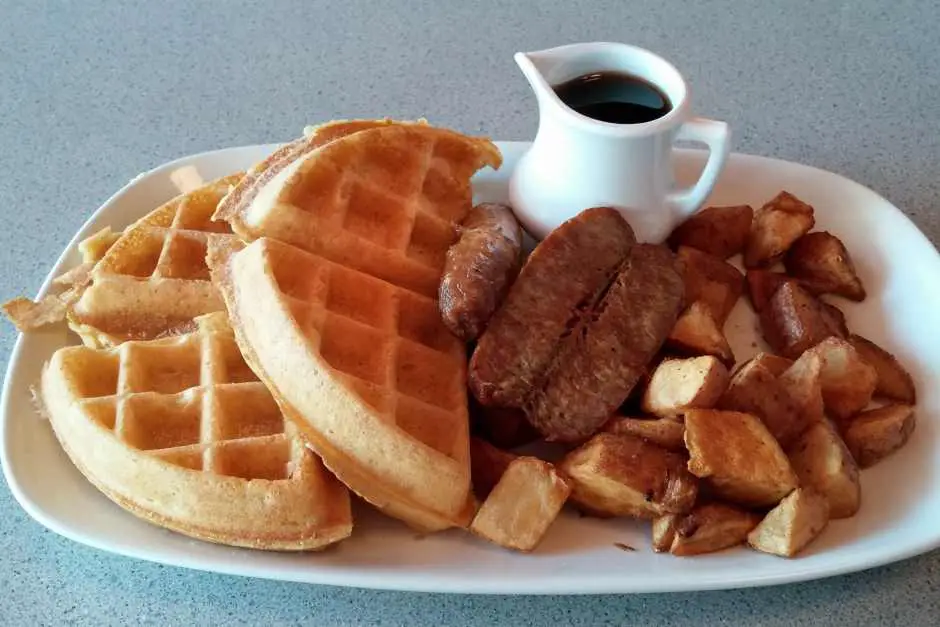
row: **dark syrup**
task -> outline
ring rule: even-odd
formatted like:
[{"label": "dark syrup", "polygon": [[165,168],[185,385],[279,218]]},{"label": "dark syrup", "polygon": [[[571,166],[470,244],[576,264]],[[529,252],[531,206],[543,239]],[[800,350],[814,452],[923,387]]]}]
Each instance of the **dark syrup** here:
[{"label": "dark syrup", "polygon": [[673,108],[668,97],[654,85],[636,76],[617,72],[599,72],[583,75],[552,87],[554,91],[567,106],[581,114],[599,121],[621,124],[639,124],[655,120],[667,114]]}]

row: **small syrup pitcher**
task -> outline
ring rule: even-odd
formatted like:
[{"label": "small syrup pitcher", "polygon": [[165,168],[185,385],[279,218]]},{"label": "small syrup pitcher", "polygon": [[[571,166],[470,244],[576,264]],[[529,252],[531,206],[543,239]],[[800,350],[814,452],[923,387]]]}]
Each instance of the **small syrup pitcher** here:
[{"label": "small syrup pitcher", "polygon": [[[699,208],[713,189],[730,151],[730,133],[727,123],[692,116],[688,89],[682,75],[667,61],[644,49],[618,43],[597,42],[570,45],[529,53],[517,53],[514,58],[537,96],[540,120],[535,140],[514,171],[510,183],[510,199],[516,215],[530,234],[540,239],[563,222],[592,206],[610,206],[619,209],[633,228],[639,241],[661,243],[676,225]],[[672,146],[678,139],[706,143],[711,154],[698,181],[688,189],[674,189]]]}]

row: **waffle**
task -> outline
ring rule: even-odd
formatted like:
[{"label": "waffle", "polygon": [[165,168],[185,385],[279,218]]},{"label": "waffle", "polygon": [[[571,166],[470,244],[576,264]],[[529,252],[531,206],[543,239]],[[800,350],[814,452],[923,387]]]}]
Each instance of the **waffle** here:
[{"label": "waffle", "polygon": [[499,167],[502,157],[493,143],[419,123],[384,123],[377,128],[363,129],[305,152],[286,153],[255,188],[220,207],[215,218],[228,220],[237,234],[249,241],[264,236],[288,242],[359,271],[431,297],[436,297],[446,251],[456,238],[456,226],[471,208],[470,176],[485,165]]},{"label": "waffle", "polygon": [[153,523],[199,539],[243,547],[280,550],[314,550],[349,536],[352,526],[348,493],[305,445],[290,422],[285,420],[271,395],[242,360],[224,313],[216,313],[196,318],[197,330],[190,334],[156,340],[127,342],[116,348],[102,350],[79,346],[57,350],[42,373],[41,397],[56,434],[66,452],[85,477],[120,506]]},{"label": "waffle", "polygon": [[235,239],[227,222],[213,222],[211,217],[221,199],[241,177],[240,173],[222,178],[169,201],[127,228],[92,269],[92,282],[68,313],[69,324],[82,338],[86,345],[93,347],[113,346],[127,340],[143,340],[192,331],[194,316],[223,310],[223,304],[211,282],[204,259],[209,239]]},{"label": "waffle", "polygon": [[469,469],[464,347],[444,328],[433,300],[350,269],[279,241],[262,238],[241,250],[215,245],[210,248],[210,264],[225,301],[243,354],[326,464],[346,485],[377,507],[417,528],[429,531],[468,523]]}]

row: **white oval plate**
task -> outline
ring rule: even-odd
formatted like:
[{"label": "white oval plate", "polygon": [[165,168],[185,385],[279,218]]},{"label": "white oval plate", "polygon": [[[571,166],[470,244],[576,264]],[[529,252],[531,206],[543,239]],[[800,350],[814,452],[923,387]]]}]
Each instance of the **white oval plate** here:
[{"label": "white oval plate", "polygon": [[[719,589],[795,582],[861,570],[912,556],[940,546],[940,464],[937,421],[940,411],[940,337],[934,317],[940,309],[940,258],[932,245],[899,210],[869,189],[834,174],[789,162],[736,154],[729,161],[709,204],[761,204],[784,188],[816,207],[817,229],[838,233],[852,253],[870,297],[861,305],[839,300],[852,329],[893,351],[912,372],[919,390],[918,426],[907,448],[862,475],[863,505],[856,518],[834,522],[801,557],[789,561],[740,548],[694,558],[678,558],[651,552],[648,525],[626,520],[593,520],[567,512],[556,522],[535,554],[511,553],[457,530],[421,538],[399,523],[360,507],[352,539],[319,554],[281,554],[235,549],[199,542],[158,528],[125,513],[84,480],[59,447],[48,424],[34,412],[29,389],[39,378],[41,366],[56,348],[75,341],[62,326],[20,337],[12,353],[2,397],[2,459],[6,481],[23,508],[41,524],[68,538],[106,551],[167,564],[245,576],[371,588],[462,593],[531,594],[619,593]],[[175,183],[197,172],[205,181],[247,167],[268,153],[273,145],[221,150],[183,158],[138,177],[107,201],[76,235],[41,288],[44,294],[53,278],[79,261],[76,243],[105,225],[124,227],[179,192]],[[474,182],[478,200],[505,200],[508,176],[527,143],[501,143],[506,162],[500,172],[483,171]],[[756,319],[743,298],[725,327],[740,362],[757,351]],[[678,151],[676,161],[679,181],[693,180],[704,162],[704,152]],[[636,547],[635,553],[617,549],[615,541]]]}]

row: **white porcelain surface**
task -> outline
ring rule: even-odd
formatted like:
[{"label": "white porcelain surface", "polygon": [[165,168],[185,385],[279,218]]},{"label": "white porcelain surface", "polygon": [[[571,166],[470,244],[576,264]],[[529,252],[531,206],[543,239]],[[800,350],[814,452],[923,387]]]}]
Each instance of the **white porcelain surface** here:
[{"label": "white porcelain surface", "polygon": [[[730,133],[727,123],[693,117],[689,91],[682,76],[671,64],[647,50],[620,43],[594,42],[514,55],[516,61],[535,94],[538,103],[539,127],[532,148],[522,159],[510,182],[510,197],[520,219],[529,231],[540,238],[584,208],[601,205],[618,207],[632,225],[640,241],[659,243],[679,221],[699,208],[713,188],[730,151]],[[557,96],[551,86],[597,71],[615,71],[635,75],[661,88],[672,104],[672,110],[662,117],[642,124],[615,124],[595,120],[571,110]],[[696,181],[677,187],[674,180],[671,158],[675,141],[691,141],[705,144],[710,152],[708,163]]]},{"label": "white porcelain surface", "polygon": [[[817,227],[839,234],[853,254],[870,296],[864,304],[841,302],[851,328],[891,349],[913,373],[920,395],[919,422],[910,444],[897,455],[862,474],[863,506],[856,518],[834,522],[803,557],[786,560],[739,549],[688,559],[655,554],[650,550],[647,525],[625,520],[599,521],[566,513],[552,528],[534,555],[513,554],[457,531],[420,538],[399,523],[360,507],[352,539],[320,554],[285,555],[227,548],[191,540],[142,522],[118,508],[85,481],[57,445],[48,423],[35,414],[28,389],[38,378],[42,362],[58,347],[73,340],[62,326],[19,338],[4,383],[2,406],[2,459],[5,476],[15,497],[33,518],[57,533],[100,549],[133,557],[192,568],[259,577],[362,587],[449,592],[548,593],[640,592],[726,588],[778,584],[860,570],[915,555],[940,545],[940,432],[937,421],[940,416],[940,333],[936,331],[935,312],[940,310],[940,259],[931,244],[895,207],[869,189],[834,174],[796,164],[745,155],[732,155],[708,203],[759,205],[784,187],[816,207]],[[78,261],[75,242],[106,224],[123,227],[175,193],[173,173],[191,165],[205,180],[248,166],[272,148],[257,146],[222,150],[184,158],[139,177],[109,200],[82,228],[49,277],[57,275]],[[507,163],[499,173],[483,172],[474,183],[478,200],[506,200],[508,176],[528,144],[501,143]],[[754,316],[742,299],[725,327],[740,361],[757,350]],[[695,180],[706,158],[700,151],[676,151],[678,181]],[[638,548],[627,553],[613,546],[616,541]]]}]

